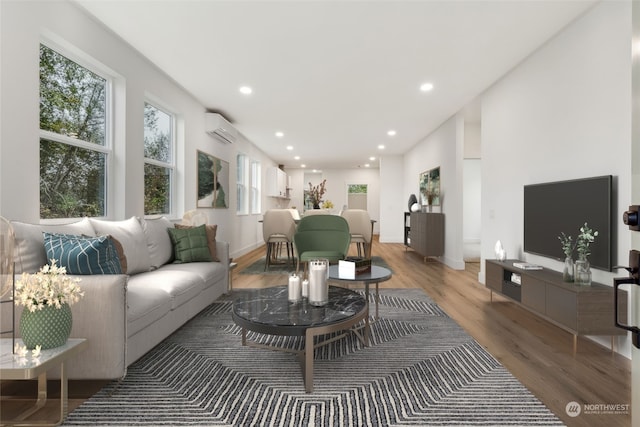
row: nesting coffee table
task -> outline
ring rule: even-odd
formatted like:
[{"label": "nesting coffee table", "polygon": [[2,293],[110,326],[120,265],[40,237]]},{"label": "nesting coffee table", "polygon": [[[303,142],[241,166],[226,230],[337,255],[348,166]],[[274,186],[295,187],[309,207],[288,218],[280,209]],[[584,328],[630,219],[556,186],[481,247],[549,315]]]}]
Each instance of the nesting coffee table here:
[{"label": "nesting coffee table", "polygon": [[359,282],[365,284],[365,295],[368,302],[369,296],[369,285],[375,282],[376,288],[376,294],[375,301],[376,305],[375,318],[378,319],[379,291],[379,283],[389,280],[392,276],[392,272],[388,268],[374,265],[372,265],[370,270],[359,274],[356,274],[355,277],[342,277],[339,273],[339,265],[331,265],[329,267],[328,276],[329,280],[338,282],[349,283]]},{"label": "nesting coffee table", "polygon": [[[313,375],[314,349],[339,339],[350,333],[354,333],[364,346],[368,346],[369,329],[368,302],[361,294],[341,287],[329,286],[329,299],[326,305],[317,307],[312,305],[305,299],[295,303],[288,302],[288,286],[278,286],[269,288],[238,291],[238,295],[233,304],[232,318],[236,324],[242,328],[242,344],[297,354],[301,365],[306,392],[313,392]],[[265,334],[283,336],[301,336],[305,338],[303,350],[290,349],[247,341],[247,330]],[[316,337],[342,331],[343,333],[314,343]],[[359,325],[362,321],[365,326]],[[364,333],[360,332],[364,327]]]}]

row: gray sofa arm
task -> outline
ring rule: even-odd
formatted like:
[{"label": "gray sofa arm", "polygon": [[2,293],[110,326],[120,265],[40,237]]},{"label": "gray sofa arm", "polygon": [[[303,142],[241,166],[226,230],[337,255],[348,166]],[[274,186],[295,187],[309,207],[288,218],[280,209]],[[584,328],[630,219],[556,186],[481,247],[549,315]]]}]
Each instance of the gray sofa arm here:
[{"label": "gray sofa arm", "polygon": [[220,288],[223,293],[227,293],[229,291],[230,275],[231,274],[229,264],[229,254],[230,250],[229,247],[229,243],[225,241],[216,240],[216,253],[217,257],[220,261],[225,270],[225,274],[224,287],[221,286]]},{"label": "gray sofa arm", "polygon": [[[84,297],[78,302],[71,306],[73,320],[70,338],[86,338],[88,342],[88,347],[77,355],[67,363],[68,379],[118,379],[124,377],[126,370],[126,291],[128,275],[69,275],[69,277],[77,277],[81,279],[79,285],[85,292]],[[15,316],[16,337],[20,337],[20,317],[24,308],[16,305]],[[58,379],[60,375],[59,369],[53,369],[48,375],[48,379]],[[11,310],[4,310],[8,314]]]},{"label": "gray sofa arm", "polygon": [[92,275],[90,276],[78,276],[81,280],[79,285],[85,292],[84,298],[72,306],[73,322],[71,338],[88,338],[88,348],[77,355],[75,359],[68,363],[68,376],[72,379],[114,379],[124,377],[126,370],[126,291],[128,275]]},{"label": "gray sofa arm", "polygon": [[226,261],[226,264],[228,264],[229,256],[229,243],[225,241],[216,240],[216,255],[218,259],[222,262]]}]

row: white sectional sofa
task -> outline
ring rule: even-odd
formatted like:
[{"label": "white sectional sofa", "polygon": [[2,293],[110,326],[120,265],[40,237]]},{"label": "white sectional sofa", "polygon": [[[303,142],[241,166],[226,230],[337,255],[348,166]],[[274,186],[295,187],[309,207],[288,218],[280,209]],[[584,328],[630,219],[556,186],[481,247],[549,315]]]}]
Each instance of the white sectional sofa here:
[{"label": "white sectional sofa", "polygon": [[[218,262],[205,262],[173,263],[173,244],[167,230],[175,225],[166,218],[146,219],[133,217],[123,221],[110,221],[85,218],[75,223],[62,225],[40,225],[12,222],[16,238],[16,272],[35,272],[48,262],[43,242],[43,232],[93,236],[108,234],[116,238],[121,244],[126,256],[127,274],[103,275],[78,275],[85,296],[81,301],[71,306],[73,317],[72,338],[88,338],[88,348],[79,354],[68,367],[68,376],[72,379],[114,379],[124,377],[128,366],[139,358],[227,291],[229,276],[229,247],[227,242],[215,240],[215,249]],[[16,307],[17,326],[21,307]]]}]

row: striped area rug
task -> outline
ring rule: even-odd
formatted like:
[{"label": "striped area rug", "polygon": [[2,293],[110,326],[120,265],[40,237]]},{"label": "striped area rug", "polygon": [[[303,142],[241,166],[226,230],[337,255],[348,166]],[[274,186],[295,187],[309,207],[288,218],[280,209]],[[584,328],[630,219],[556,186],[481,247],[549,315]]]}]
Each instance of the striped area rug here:
[{"label": "striped area rug", "polygon": [[[294,354],[241,345],[240,330],[230,318],[232,295],[216,302],[130,367],[124,381],[111,383],[70,414],[64,425],[129,425],[279,426],[509,426],[563,425],[560,420],[420,290],[385,290],[381,291],[380,319],[372,323],[371,345],[364,348],[353,334],[318,349],[315,356],[314,393],[305,394],[301,368]],[[267,336],[249,333],[251,340],[299,349],[302,344],[299,339]]]}]

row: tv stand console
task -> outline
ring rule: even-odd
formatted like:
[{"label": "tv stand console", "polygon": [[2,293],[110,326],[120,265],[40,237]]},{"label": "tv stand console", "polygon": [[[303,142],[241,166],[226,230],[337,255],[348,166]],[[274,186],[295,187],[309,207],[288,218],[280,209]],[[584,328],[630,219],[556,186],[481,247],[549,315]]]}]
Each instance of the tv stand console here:
[{"label": "tv stand console", "polygon": [[[527,270],[516,267],[512,264],[519,260],[498,261],[494,260],[485,260],[486,286],[490,289],[492,302],[494,292],[511,299],[538,316],[573,334],[573,352],[577,350],[577,337],[583,335],[600,335],[611,336],[612,352],[614,348],[614,335],[626,335],[626,331],[615,326],[614,317],[614,288],[594,282],[589,286],[578,285],[564,281],[561,273],[545,268],[538,270]],[[625,324],[627,320],[627,291],[620,291],[618,302],[620,321]]]}]

